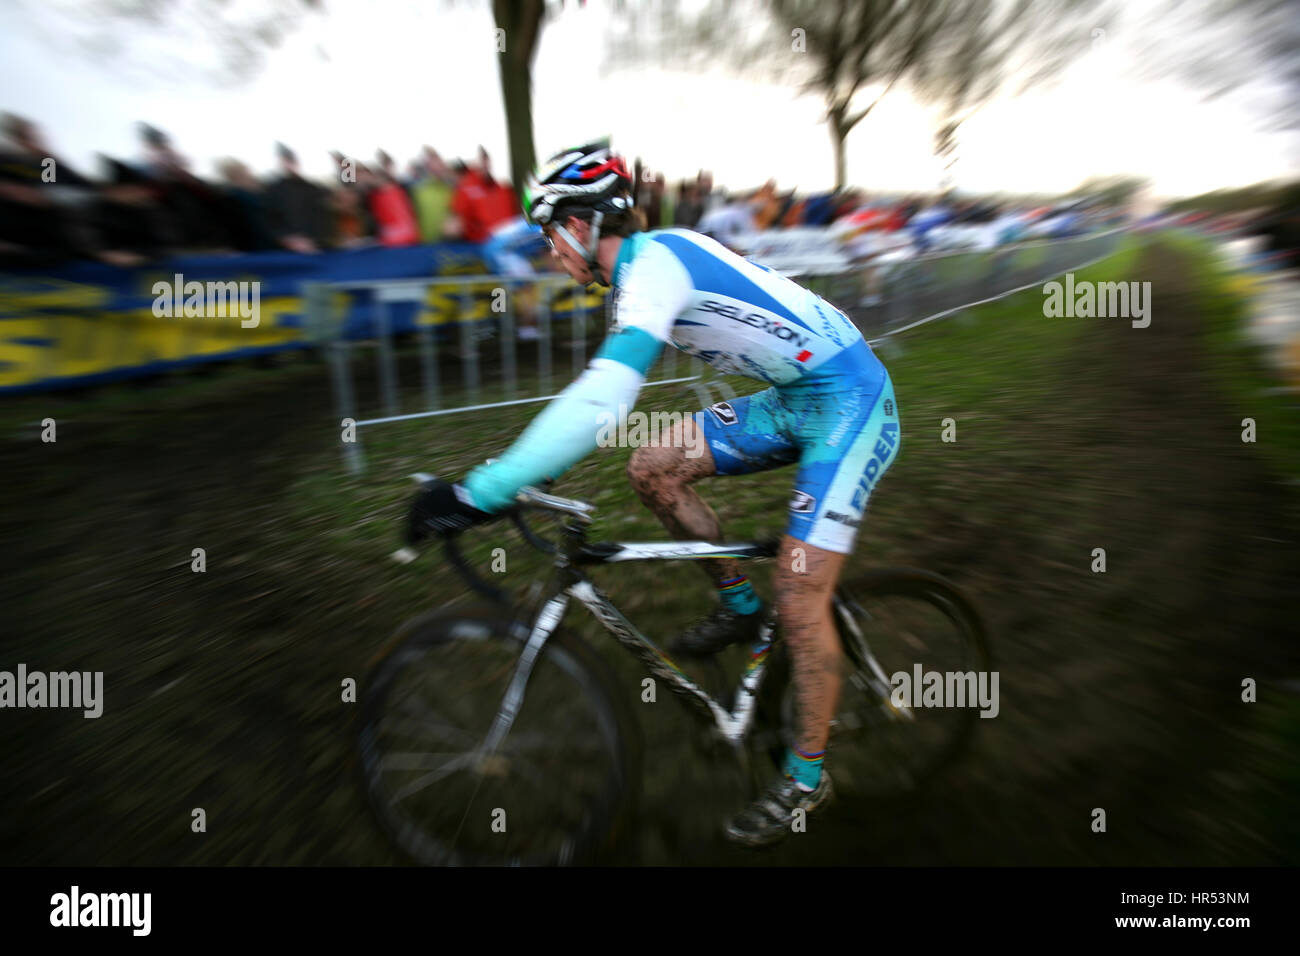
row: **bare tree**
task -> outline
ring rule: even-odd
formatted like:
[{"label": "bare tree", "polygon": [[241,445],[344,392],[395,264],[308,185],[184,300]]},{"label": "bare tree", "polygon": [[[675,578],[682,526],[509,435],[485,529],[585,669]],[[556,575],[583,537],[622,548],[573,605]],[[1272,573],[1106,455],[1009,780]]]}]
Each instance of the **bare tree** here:
[{"label": "bare tree", "polygon": [[[837,188],[845,183],[845,140],[848,134],[915,65],[924,58],[948,14],[948,4],[939,0],[769,0],[765,3],[739,3],[717,0],[692,16],[671,0],[666,0],[649,12],[643,7],[622,4],[623,30],[611,38],[612,57],[620,63],[634,63],[654,60],[690,69],[721,63],[734,71],[796,81],[801,94],[820,94],[826,105],[825,117],[834,149]],[[879,86],[865,105],[858,102],[860,91]]]},{"label": "bare tree", "polygon": [[521,193],[527,177],[536,165],[532,118],[532,67],[547,11],[544,0],[493,0],[492,9],[498,32],[497,54],[507,130],[512,181],[516,192]]},{"label": "bare tree", "polygon": [[963,112],[993,95],[1004,84],[1006,66],[1017,56],[1027,62],[1040,62],[1034,75],[1043,76],[1042,66],[1058,68],[1071,44],[1057,51],[1059,31],[1049,20],[1065,6],[1090,7],[1095,1],[1032,3],[1027,0],[776,0],[742,3],[717,0],[696,14],[687,14],[675,0],[661,0],[650,13],[645,7],[621,4],[622,28],[611,39],[611,53],[616,62],[642,62],[648,59],[686,68],[722,63],[739,72],[795,80],[801,93],[821,95],[833,147],[837,188],[844,185],[846,176],[846,136],[901,82],[930,99],[947,101],[947,119],[937,138],[937,148],[951,151]]},{"label": "bare tree", "polygon": [[[173,77],[185,77],[222,86],[237,86],[253,78],[263,66],[267,55],[302,26],[309,15],[324,13],[322,0],[265,0],[254,7],[233,5],[227,0],[48,0],[47,12],[65,20],[52,40],[61,43],[71,40],[90,56],[113,61],[120,71],[164,71]],[[159,58],[157,48],[140,49],[141,35],[183,50],[183,60]],[[209,52],[210,60],[194,53],[198,50]],[[177,71],[183,61],[184,72]]]},{"label": "bare tree", "polygon": [[1016,94],[1050,79],[1106,31],[1107,13],[1100,0],[1018,0],[997,4],[984,0],[949,0],[944,26],[937,33],[926,56],[918,61],[909,79],[910,90],[922,101],[938,105],[941,111],[935,135],[935,155],[945,162],[945,177],[956,163],[959,127],[992,98],[1004,91]]},{"label": "bare tree", "polygon": [[1208,99],[1220,98],[1249,87],[1272,88],[1274,109],[1269,126],[1275,129],[1290,130],[1300,129],[1300,0],[1168,0],[1151,15],[1152,29],[1145,31],[1146,41],[1137,60],[1152,75],[1172,74],[1203,91]]},{"label": "bare tree", "polygon": [[[865,119],[899,81],[927,59],[930,49],[941,39],[950,13],[948,2],[910,2],[906,0],[839,0],[829,3],[813,3],[806,0],[773,0],[772,13],[783,33],[788,33],[797,41],[802,37],[794,32],[803,29],[813,66],[812,75],[805,82],[803,92],[821,91],[826,104],[826,116],[834,152],[836,187],[842,187],[846,180],[846,138],[853,128]],[[860,91],[874,84],[884,84],[866,103],[853,107]]]}]

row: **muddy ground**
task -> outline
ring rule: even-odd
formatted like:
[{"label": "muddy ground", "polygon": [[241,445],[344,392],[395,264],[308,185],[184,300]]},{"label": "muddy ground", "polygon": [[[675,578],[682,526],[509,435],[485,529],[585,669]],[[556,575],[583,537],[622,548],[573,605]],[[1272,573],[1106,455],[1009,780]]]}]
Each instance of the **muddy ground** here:
[{"label": "muddy ground", "polygon": [[[1300,553],[1295,492],[1240,435],[1243,409],[1225,397],[1203,328],[1216,304],[1191,290],[1186,254],[1161,244],[1142,251],[1137,272],[1156,289],[1151,328],[1085,319],[990,389],[925,390],[920,368],[935,372],[934,343],[952,335],[942,370],[957,380],[973,367],[996,379],[1002,348],[991,318],[967,317],[891,359],[904,425],[904,453],[873,501],[866,563],[916,565],[946,574],[975,597],[990,621],[1003,697],[999,718],[982,722],[966,757],[917,797],[885,803],[842,801],[778,850],[757,854],[728,849],[714,835],[730,792],[711,785],[720,770],[684,743],[685,720],[669,703],[642,715],[647,772],[640,819],[620,859],[628,863],[1241,865],[1300,861],[1300,697],[1296,696]],[[4,668],[104,670],[106,714],[94,721],[63,711],[0,712],[0,862],[12,864],[391,864],[403,862],[372,820],[353,774],[354,709],[338,702],[340,677],[361,675],[372,654],[400,622],[458,590],[382,561],[405,492],[395,478],[428,462],[421,448],[381,461],[363,481],[343,479],[323,367],[300,365],[248,375],[222,374],[180,398],[170,383],[135,388],[130,400],[60,399],[58,443],[36,441],[39,400],[16,402],[2,441]],[[718,506],[730,530],[758,510],[779,513],[790,479],[764,477]],[[580,467],[566,493],[613,487],[620,462]],[[642,539],[655,527],[625,496],[608,498]],[[506,427],[484,422],[437,427],[479,429],[485,444]],[[939,421],[956,417],[960,441],[942,446]],[[210,570],[197,576],[190,569],[192,548],[205,547]],[[1258,680],[1258,703],[1242,703],[1242,679]],[[206,809],[208,833],[191,832],[192,808]],[[1096,547],[1107,549],[1106,574],[1089,570]],[[1090,828],[1096,807],[1107,810],[1106,833]],[[482,459],[479,447],[466,447],[454,467]],[[637,667],[616,665],[635,694]],[[996,321],[1043,322],[1002,309]],[[655,600],[631,598],[624,608],[657,609]]]}]

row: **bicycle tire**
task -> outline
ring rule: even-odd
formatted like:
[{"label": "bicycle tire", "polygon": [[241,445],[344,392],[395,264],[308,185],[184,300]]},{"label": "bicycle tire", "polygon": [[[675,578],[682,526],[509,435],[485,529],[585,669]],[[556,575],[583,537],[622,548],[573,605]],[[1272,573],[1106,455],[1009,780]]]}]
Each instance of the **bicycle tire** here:
[{"label": "bicycle tire", "polygon": [[[481,658],[492,649],[495,687],[480,694],[476,705],[493,714],[527,635],[527,627],[494,610],[459,609],[426,613],[404,625],[372,667],[365,686],[358,738],[361,774],[368,801],[387,835],[409,859],[423,865],[555,865],[593,863],[612,852],[634,816],[640,783],[641,747],[638,727],[608,665],[583,641],[559,629],[550,636],[534,667],[514,726],[502,746],[502,755],[448,774],[480,779],[469,799],[472,804],[484,778],[509,776],[515,763],[527,763],[526,757],[510,758],[512,742],[534,724],[547,735],[555,710],[544,712],[542,692],[557,700],[559,690],[543,691],[536,682],[567,675],[574,687],[562,695],[569,705],[586,701],[609,765],[593,794],[569,793],[565,775],[587,767],[581,762],[549,767],[545,778],[553,787],[520,784],[521,794],[508,810],[555,822],[566,814],[536,809],[543,797],[558,790],[555,799],[581,799],[580,822],[566,825],[565,831],[546,835],[545,846],[530,848],[527,831],[520,850],[518,827],[482,841],[501,845],[491,850],[458,846],[464,825],[449,835],[446,826],[432,824],[432,814],[400,810],[386,780],[385,756],[396,757],[387,745],[385,723],[399,705],[394,690],[404,683],[418,683],[421,675],[414,668],[442,651],[464,649]],[[463,688],[473,688],[481,677],[468,670],[461,676],[436,667],[439,677]],[[486,733],[486,724],[462,732],[448,725],[443,734],[455,730],[469,740]],[[487,823],[481,816],[476,819],[479,834]],[[426,810],[445,811],[434,802]],[[532,837],[541,842],[540,825]]]},{"label": "bicycle tire", "polygon": [[[837,599],[868,611],[893,598],[912,599],[932,608],[953,625],[964,654],[960,670],[991,671],[993,659],[986,626],[974,603],[955,585],[938,574],[910,568],[890,568],[864,572],[841,584],[836,591]],[[908,747],[908,757],[915,761],[905,765],[901,759],[882,763],[880,775],[858,789],[840,787],[843,793],[857,792],[863,796],[890,798],[913,793],[955,763],[969,745],[980,712],[968,706],[957,711],[948,728],[930,742],[924,752],[914,745]],[[841,691],[829,748],[828,764],[844,766],[844,753],[854,748],[855,738],[864,739],[874,730],[868,721],[861,726],[845,729],[846,697],[859,692],[868,708],[880,702],[877,695],[850,686],[856,676],[860,680],[866,666],[837,612],[835,622],[851,670]],[[790,680],[789,651],[782,640],[773,659],[774,679],[765,690],[761,714],[769,724],[779,724],[785,744],[793,743],[797,732],[793,720],[793,687]],[[775,760],[785,747],[769,748],[769,755]]]}]

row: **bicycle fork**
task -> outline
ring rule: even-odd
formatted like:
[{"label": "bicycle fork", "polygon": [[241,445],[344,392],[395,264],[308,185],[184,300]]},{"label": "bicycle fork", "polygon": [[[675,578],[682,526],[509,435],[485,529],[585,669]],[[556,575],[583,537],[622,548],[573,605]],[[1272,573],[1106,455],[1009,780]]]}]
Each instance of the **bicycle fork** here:
[{"label": "bicycle fork", "polygon": [[567,609],[569,598],[568,593],[562,591],[548,600],[539,611],[493,724],[479,749],[478,760],[483,761],[493,756],[509,732],[520,710],[528,680],[546,642],[556,629]]},{"label": "bicycle fork", "polygon": [[850,678],[862,690],[872,690],[881,700],[883,709],[891,719],[915,720],[915,715],[906,704],[894,704],[892,697],[890,680],[870,649],[868,642],[846,601],[837,594],[833,600],[834,610],[845,626],[841,631],[842,640],[846,633],[852,644],[850,658],[855,657],[871,671],[871,677],[862,676],[860,671],[855,671]]}]

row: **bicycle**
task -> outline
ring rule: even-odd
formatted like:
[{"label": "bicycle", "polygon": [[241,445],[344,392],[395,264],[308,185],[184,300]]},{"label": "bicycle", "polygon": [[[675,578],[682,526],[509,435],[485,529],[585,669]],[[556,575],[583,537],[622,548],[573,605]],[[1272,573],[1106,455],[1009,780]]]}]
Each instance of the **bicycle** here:
[{"label": "bicycle", "polygon": [[[631,623],[585,574],[583,568],[629,561],[775,558],[780,539],[725,545],[685,541],[647,543],[587,542],[594,509],[590,504],[526,487],[508,515],[527,543],[553,557],[550,587],[535,592],[530,613],[509,615],[497,609],[429,611],[404,625],[372,664],[361,715],[360,764],[369,801],[388,835],[415,862],[432,865],[588,863],[610,853],[635,816],[641,769],[641,747],[631,700],[643,689],[623,687],[591,645],[559,626],[572,599],[584,605],[615,640],[686,704],[708,733],[705,742],[733,753],[756,790],[764,757],[774,761],[798,733],[788,659],[775,612],[769,612],[737,688],[722,701],[708,694]],[[852,738],[886,746],[896,759],[870,758],[862,795],[911,791],[958,756],[971,735],[976,711],[960,708],[948,726],[892,698],[889,676],[874,651],[903,663],[887,644],[892,635],[910,644],[911,661],[934,643],[932,631],[900,623],[898,601],[913,602],[953,628],[963,670],[989,670],[990,656],[984,625],[973,604],[941,576],[911,569],[886,569],[867,573],[838,588],[833,601],[837,628],[850,668],[831,727],[837,791],[850,764],[841,755]],[[502,605],[509,599],[470,568],[453,537],[445,539],[446,558],[472,589]],[[540,538],[523,518],[524,509],[544,510],[560,517],[562,537],[558,545]],[[410,561],[415,555],[405,548],[394,557]],[[907,730],[902,747],[890,736]]]}]

